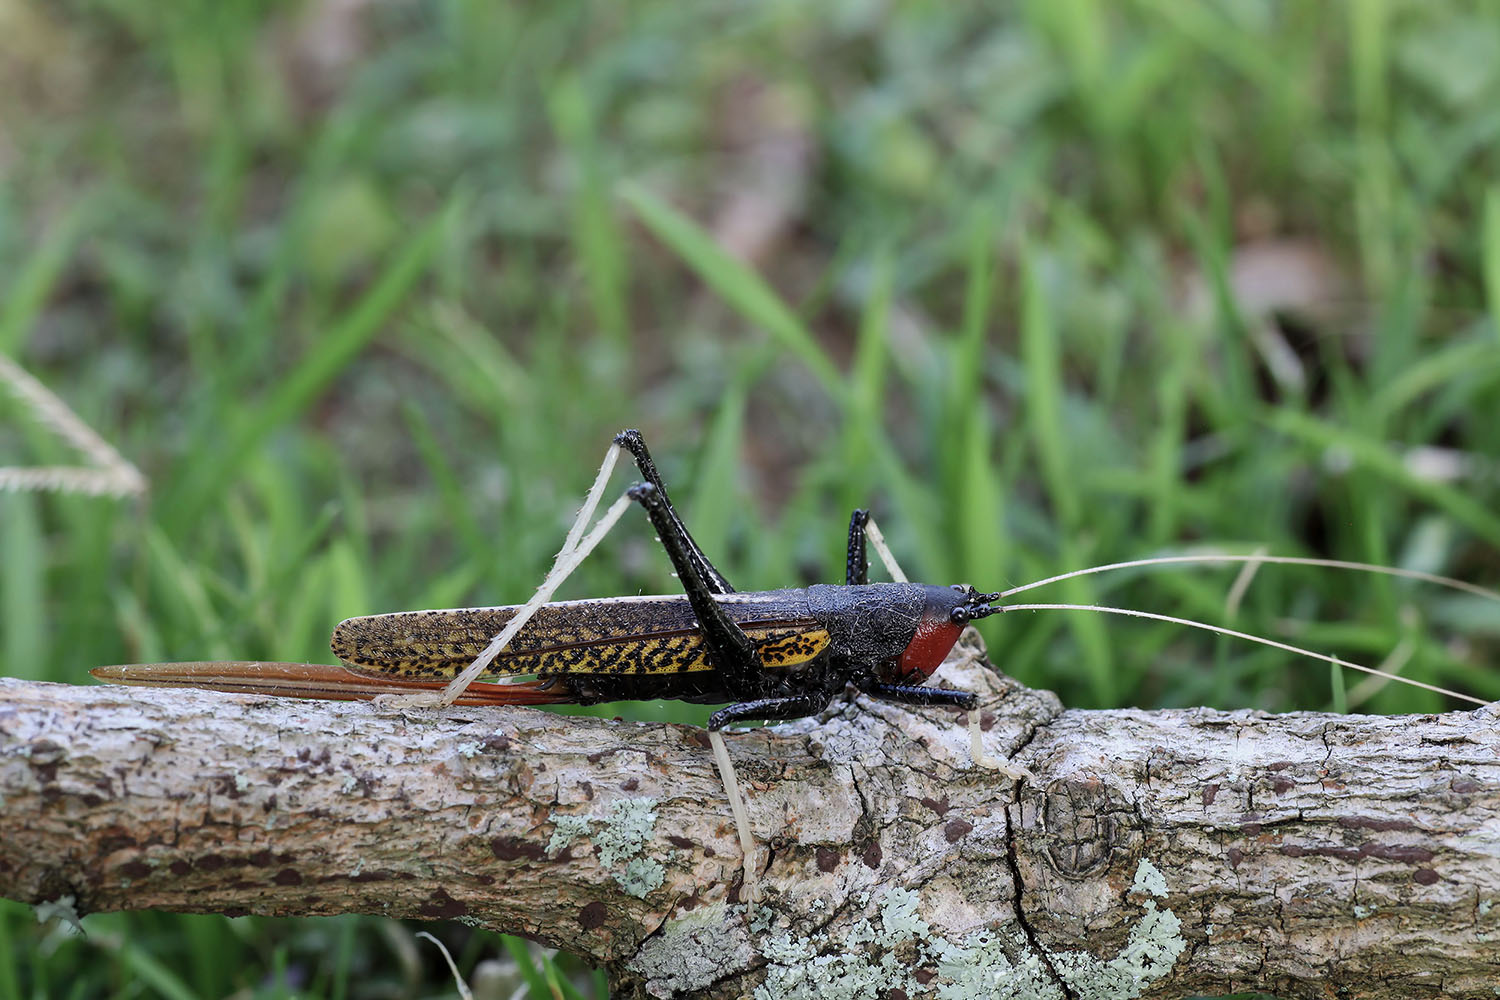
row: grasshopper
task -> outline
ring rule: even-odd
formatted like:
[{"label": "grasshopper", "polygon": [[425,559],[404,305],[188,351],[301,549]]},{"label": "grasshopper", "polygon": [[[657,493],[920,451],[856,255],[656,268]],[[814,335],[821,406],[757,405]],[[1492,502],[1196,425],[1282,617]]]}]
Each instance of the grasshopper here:
[{"label": "grasshopper", "polygon": [[[447,706],[454,703],[489,705],[589,704],[632,699],[674,699],[697,704],[724,704],[707,719],[710,740],[736,819],[745,860],[747,898],[754,900],[750,826],[720,731],[733,723],[797,719],[819,714],[848,686],[888,703],[968,709],[974,761],[1020,781],[1031,776],[1025,769],[989,758],[981,745],[975,694],[927,684],[968,623],[1000,612],[1022,610],[1084,610],[1151,618],[1246,639],[1482,704],[1479,699],[1279,642],[1185,619],[1134,610],[1085,605],[1000,603],[1018,593],[1071,577],[1125,568],[1178,563],[1294,563],[1382,573],[1442,584],[1500,601],[1500,594],[1433,574],[1334,560],[1252,554],[1167,556],[1093,567],[991,594],[968,585],[936,586],[906,582],[867,511],[855,510],[849,522],[844,584],[738,593],[702,551],[678,515],[639,431],[618,434],[550,572],[528,604],[512,606],[398,612],[346,619],[333,630],[332,650],[343,666],[220,662],[103,667],[94,676],[120,683],[171,685],[337,699],[396,698],[400,704]],[[633,503],[643,507],[682,584],[684,593],[550,602],[551,595]],[[630,488],[585,535],[621,451],[631,454],[644,481]],[[867,539],[898,582],[870,583],[868,576]]]}]

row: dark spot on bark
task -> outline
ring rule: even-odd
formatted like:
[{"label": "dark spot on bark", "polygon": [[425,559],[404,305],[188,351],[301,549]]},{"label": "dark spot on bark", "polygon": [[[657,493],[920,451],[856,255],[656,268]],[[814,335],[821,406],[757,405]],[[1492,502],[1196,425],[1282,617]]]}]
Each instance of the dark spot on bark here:
[{"label": "dark spot on bark", "polygon": [[195,866],[199,871],[206,872],[214,872],[226,867],[229,862],[221,855],[212,853],[203,856],[197,859]]},{"label": "dark spot on bark", "polygon": [[98,853],[107,854],[124,849],[136,848],[140,845],[135,838],[126,834],[120,833],[100,837],[98,841]]},{"label": "dark spot on bark", "polygon": [[712,847],[705,845],[703,849],[704,856],[710,858],[715,857],[716,853]]},{"label": "dark spot on bark", "polygon": [[927,968],[919,968],[913,974],[913,978],[920,984],[925,986],[931,982],[936,976],[935,970]]},{"label": "dark spot on bark", "polygon": [[1407,820],[1389,819],[1381,819],[1369,817],[1351,816],[1337,817],[1336,823],[1340,826],[1349,829],[1366,829],[1379,832],[1396,831],[1408,831],[1418,829],[1417,825]]},{"label": "dark spot on bark", "polygon": [[288,886],[299,885],[304,881],[299,872],[292,868],[284,868],[274,875],[271,882],[279,885]]},{"label": "dark spot on bark", "polygon": [[1435,852],[1427,848],[1411,845],[1389,845],[1369,843],[1361,846],[1359,850],[1360,855],[1413,864],[1427,863],[1435,856]]},{"label": "dark spot on bark", "polygon": [[1261,833],[1262,827],[1260,823],[1256,822],[1245,823],[1241,828],[1242,834],[1248,837],[1256,837]]},{"label": "dark spot on bark", "polygon": [[1267,769],[1273,771],[1280,771],[1285,770],[1294,766],[1294,762],[1288,761],[1278,761],[1267,764]]},{"label": "dark spot on bark", "polygon": [[1277,794],[1283,794],[1291,789],[1295,788],[1295,782],[1282,778],[1275,778],[1272,783],[1273,791]]},{"label": "dark spot on bark", "polygon": [[815,853],[815,858],[818,869],[824,873],[831,873],[837,869],[840,859],[840,852],[834,848],[826,847],[817,847]]},{"label": "dark spot on bark", "polygon": [[545,859],[545,849],[541,844],[514,836],[501,836],[493,838],[490,842],[492,853],[496,859],[504,861],[523,859],[538,861]]},{"label": "dark spot on bark", "polygon": [[186,861],[182,859],[178,859],[173,861],[169,867],[169,871],[174,875],[178,877],[182,877],[188,874],[192,870],[192,866]]},{"label": "dark spot on bark", "polygon": [[691,729],[686,734],[686,739],[691,743],[703,749],[710,749],[711,745],[708,739],[706,730],[696,729]]},{"label": "dark spot on bark", "polygon": [[93,793],[85,793],[78,797],[80,801],[86,808],[97,808],[105,799],[98,795]]},{"label": "dark spot on bark", "polygon": [[1227,853],[1227,860],[1232,868],[1237,867],[1245,855],[1242,851],[1237,848],[1230,848]]},{"label": "dark spot on bark", "polygon": [[496,880],[494,877],[486,875],[473,875],[472,877],[477,884],[488,886],[495,884]]},{"label": "dark spot on bark", "polygon": [[580,908],[578,915],[579,926],[586,930],[593,930],[603,925],[607,917],[607,908],[602,902],[595,900]]},{"label": "dark spot on bark", "polygon": [[40,783],[50,784],[55,782],[59,766],[67,757],[65,749],[58,743],[49,739],[44,738],[28,742],[25,752],[26,756]]},{"label": "dark spot on bark", "polygon": [[689,850],[695,847],[694,842],[689,838],[678,835],[667,835],[666,840],[673,846],[683,850]]},{"label": "dark spot on bark", "polygon": [[621,789],[628,792],[637,790],[639,786],[639,782],[637,778],[632,777],[621,784]]},{"label": "dark spot on bark", "polygon": [[120,867],[120,873],[126,877],[133,879],[143,879],[149,877],[152,873],[152,868],[142,861],[138,859],[129,861]]},{"label": "dark spot on bark", "polygon": [[1211,783],[1203,788],[1201,798],[1203,806],[1211,805],[1214,801],[1220,788],[1219,783]]},{"label": "dark spot on bark", "polygon": [[1457,779],[1452,782],[1451,787],[1453,791],[1462,794],[1469,794],[1480,791],[1483,787],[1480,782],[1469,779]]},{"label": "dark spot on bark", "polygon": [[226,907],[219,911],[226,917],[241,917],[250,915],[250,910],[240,907]]},{"label": "dark spot on bark", "polygon": [[1422,885],[1432,885],[1439,881],[1439,875],[1435,870],[1423,868],[1416,871],[1413,876],[1414,881]]},{"label": "dark spot on bark", "polygon": [[989,732],[996,722],[996,717],[993,712],[982,711],[980,721],[980,727],[982,732]]},{"label": "dark spot on bark", "polygon": [[946,795],[936,800],[929,797],[924,797],[919,800],[922,805],[935,813],[937,816],[942,817],[951,808],[949,799]]},{"label": "dark spot on bark", "polygon": [[973,824],[959,817],[947,823],[944,828],[945,839],[951,844],[956,842],[973,830]]},{"label": "dark spot on bark", "polygon": [[594,789],[592,783],[587,781],[582,781],[578,783],[578,787],[582,790],[586,798],[590,800],[594,799]]},{"label": "dark spot on bark", "polygon": [[888,989],[885,995],[885,1000],[909,1000],[908,994],[902,989],[900,987]]},{"label": "dark spot on bark", "polygon": [[511,746],[511,741],[509,737],[503,734],[493,734],[482,743],[481,747],[485,752],[493,754],[502,754],[508,751]]},{"label": "dark spot on bark", "polygon": [[467,914],[468,910],[466,904],[456,900],[444,890],[438,887],[433,893],[429,900],[419,908],[419,913],[426,917],[437,919],[453,919]]},{"label": "dark spot on bark", "polygon": [[883,850],[878,840],[871,840],[862,855],[862,860],[865,865],[872,870],[879,870],[883,861]]}]

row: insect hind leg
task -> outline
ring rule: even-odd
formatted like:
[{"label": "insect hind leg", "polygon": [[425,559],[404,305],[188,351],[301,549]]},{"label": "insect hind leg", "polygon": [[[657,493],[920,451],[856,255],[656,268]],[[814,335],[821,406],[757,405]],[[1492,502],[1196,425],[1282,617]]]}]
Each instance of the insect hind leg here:
[{"label": "insect hind leg", "polygon": [[640,432],[634,429],[628,429],[618,433],[614,439],[615,445],[629,451],[634,458],[641,475],[659,492],[667,518],[673,524],[675,533],[681,538],[688,557],[710,593],[733,593],[734,589],[703,552],[691,535],[672,505],[669,495]]},{"label": "insect hind leg", "polygon": [[701,630],[713,664],[723,676],[725,689],[734,697],[747,697],[761,692],[762,672],[760,657],[753,642],[726,614],[714,598],[715,592],[703,575],[690,547],[691,541],[671,514],[664,495],[654,484],[647,482],[630,488],[625,495],[643,506],[677,573]]}]

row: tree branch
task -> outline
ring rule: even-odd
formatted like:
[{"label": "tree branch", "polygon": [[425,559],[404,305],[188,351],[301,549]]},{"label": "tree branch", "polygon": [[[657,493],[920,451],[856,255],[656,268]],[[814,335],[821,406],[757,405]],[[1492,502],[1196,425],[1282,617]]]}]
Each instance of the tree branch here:
[{"label": "tree branch", "polygon": [[1265,990],[1286,996],[1495,997],[1500,959],[1500,739],[1496,710],[1396,718],[1210,711],[1062,711],[1052,695],[1017,688],[988,669],[977,644],[962,644],[941,675],[985,697],[988,752],[1016,756],[1037,778],[1018,785],[972,766],[959,717],[858,699],[829,716],[730,738],[759,844],[766,900],[750,918],[738,902],[740,851],[702,730],[562,717],[516,708],[391,714],[364,703],[313,702],[180,690],[0,682],[0,894],[37,904],[72,897],[79,911],[137,908],[288,915],[363,912],[460,919],[546,941],[606,964],[621,996],[771,996],[925,996],[958,983],[947,995],[1078,998]]}]

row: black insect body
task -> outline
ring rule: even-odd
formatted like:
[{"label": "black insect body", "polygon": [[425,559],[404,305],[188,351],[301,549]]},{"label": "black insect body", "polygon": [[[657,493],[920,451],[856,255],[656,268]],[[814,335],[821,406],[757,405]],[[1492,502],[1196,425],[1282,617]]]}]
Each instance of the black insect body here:
[{"label": "black insect body", "polygon": [[[865,541],[866,511],[855,511],[850,523],[845,584],[738,594],[702,552],[677,516],[639,432],[625,431],[614,440],[633,455],[646,481],[627,493],[645,509],[682,582],[686,595],[615,598],[542,604],[480,676],[536,678],[532,680],[473,686],[486,703],[592,703],[615,700],[668,698],[697,703],[733,703],[710,716],[710,730],[741,721],[791,719],[817,714],[849,684],[875,697],[904,704],[973,707],[976,697],[966,692],[922,686],[946,656],[968,621],[994,613],[993,596],[970,588],[868,582]],[[474,660],[520,609],[513,606],[396,613],[347,619],[333,632],[332,651],[354,673],[418,682],[448,681]]]}]

